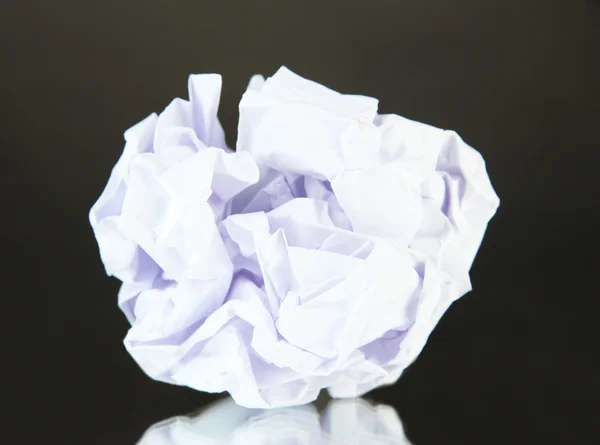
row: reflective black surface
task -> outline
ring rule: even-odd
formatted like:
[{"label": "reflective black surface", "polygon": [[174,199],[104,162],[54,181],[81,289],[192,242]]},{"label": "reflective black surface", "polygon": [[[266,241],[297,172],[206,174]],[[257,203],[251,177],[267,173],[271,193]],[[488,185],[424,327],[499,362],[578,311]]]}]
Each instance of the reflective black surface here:
[{"label": "reflective black surface", "polygon": [[[51,427],[32,430],[63,443],[134,444],[153,423],[201,408],[218,397],[155,382],[144,376],[120,344],[128,325],[116,306],[117,281],[105,277],[86,212],[101,191],[123,146],[122,132],[152,111],[161,111],[174,96],[185,96],[187,75],[194,72],[220,72],[225,78],[220,113],[231,146],[235,140],[238,101],[252,73],[270,74],[283,63],[300,74],[347,93],[362,93],[380,98],[380,109],[456,131],[483,154],[502,205],[490,226],[472,272],[473,291],[454,305],[438,326],[420,358],[394,386],[369,393],[372,400],[394,406],[412,444],[464,444],[597,443],[597,416],[600,399],[597,322],[599,313],[597,220],[600,113],[600,9],[597,2],[581,0],[509,0],[265,1],[65,0],[5,1],[0,3],[1,55],[0,109],[2,113],[3,196],[2,247],[11,267],[4,300],[25,305],[22,311],[4,311],[13,331],[35,334],[32,343],[15,342],[27,355],[15,367],[33,374],[19,390],[20,400],[46,409],[43,419]],[[43,311],[48,323],[37,323],[28,319],[34,307]]]},{"label": "reflective black surface", "polygon": [[297,445],[361,444],[370,445],[388,444],[411,445],[407,437],[400,419],[392,407],[385,405],[373,405],[363,399],[332,400],[301,406],[268,410],[249,409],[238,406],[231,398],[224,398],[207,406],[203,409],[185,416],[177,416],[154,424],[144,433],[137,445],[154,445],[233,444],[256,445],[262,444]]}]

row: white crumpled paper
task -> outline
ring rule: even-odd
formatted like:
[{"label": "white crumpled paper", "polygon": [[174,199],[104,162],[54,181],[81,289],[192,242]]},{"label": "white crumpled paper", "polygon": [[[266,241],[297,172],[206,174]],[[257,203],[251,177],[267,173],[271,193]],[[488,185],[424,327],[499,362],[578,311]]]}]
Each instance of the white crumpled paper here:
[{"label": "white crumpled paper", "polygon": [[230,399],[224,399],[210,405],[199,414],[189,417],[180,416],[168,419],[151,426],[136,445],[261,445],[265,444],[328,445],[352,444],[359,445],[412,445],[406,437],[401,421],[393,408],[386,405],[373,406],[363,399],[331,400],[322,412],[318,411],[314,405],[266,410],[244,408],[237,405]]},{"label": "white crumpled paper", "polygon": [[451,131],[445,131],[394,115],[377,115],[377,99],[362,96],[342,95],[282,68],[268,80],[255,75],[241,101],[237,152],[228,149],[217,116],[221,85],[219,74],[194,75],[189,78],[189,101],[176,99],[159,115],[153,114],[125,132],[126,145],[105,189],[89,215],[107,273],[123,280],[118,303],[132,325],[124,345],[151,378],[208,392],[228,391],[240,405],[263,408],[310,403],[324,387],[335,397],[356,397],[378,386],[393,383],[421,351],[431,331],[450,304],[471,289],[468,273],[489,221],[500,203],[491,185],[481,155]]}]

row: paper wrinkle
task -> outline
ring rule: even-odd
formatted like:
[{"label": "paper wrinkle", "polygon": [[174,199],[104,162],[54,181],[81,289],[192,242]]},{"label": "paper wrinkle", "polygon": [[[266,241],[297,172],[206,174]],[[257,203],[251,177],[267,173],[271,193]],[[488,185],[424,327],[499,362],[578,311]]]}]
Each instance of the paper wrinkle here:
[{"label": "paper wrinkle", "polygon": [[386,405],[373,405],[362,399],[332,400],[320,412],[314,404],[289,408],[282,408],[271,410],[251,409],[240,406],[228,398],[214,402],[206,407],[198,414],[190,416],[176,416],[154,424],[144,433],[137,445],[193,445],[197,444],[226,445],[259,445],[268,444],[323,445],[362,444],[375,445],[411,445],[406,436],[402,422],[393,407]]},{"label": "paper wrinkle", "polygon": [[[283,172],[291,172],[330,180],[345,168],[354,169],[373,163],[380,146],[380,133],[373,122],[377,109],[378,100],[364,96],[342,95],[316,83],[301,78],[283,67],[274,75],[267,80],[259,91],[254,90],[246,91],[240,103],[240,115],[237,147],[238,151],[249,151],[257,162]],[[278,147],[275,154],[273,147]]]},{"label": "paper wrinkle", "polygon": [[437,323],[450,304],[472,288],[468,273],[486,229],[499,204],[481,156],[456,134],[393,115],[377,115],[377,99],[341,94],[282,68],[269,79],[253,76],[241,101],[237,152],[228,149],[217,117],[222,79],[216,74],[190,76],[188,100],[176,99],[159,115],[153,114],[125,132],[126,144],[103,192],[89,214],[107,273],[123,281],[117,301],[132,326],[123,343],[142,369],[152,378],[209,392],[228,391],[237,402],[248,407],[269,408],[310,403],[325,387],[334,397],[356,397],[376,387],[394,383],[419,354]]}]

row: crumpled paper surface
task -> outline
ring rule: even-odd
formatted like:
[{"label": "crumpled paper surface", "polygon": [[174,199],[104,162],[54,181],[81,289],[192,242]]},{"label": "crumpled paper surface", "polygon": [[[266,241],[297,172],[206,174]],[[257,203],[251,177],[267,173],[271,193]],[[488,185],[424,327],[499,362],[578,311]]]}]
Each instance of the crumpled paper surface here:
[{"label": "crumpled paper surface", "polygon": [[469,270],[488,224],[499,204],[481,156],[456,134],[393,115],[378,115],[376,98],[340,94],[282,68],[268,80],[254,76],[241,100],[237,150],[228,149],[217,115],[222,78],[215,74],[189,76],[189,100],[175,99],[160,115],[152,114],[125,133],[126,144],[105,189],[89,214],[107,273],[122,281],[118,302],[131,324],[124,346],[151,378],[208,392],[228,391],[240,405],[259,408],[297,405],[313,401],[324,387],[335,397],[356,397],[378,386],[394,383],[421,351],[429,335],[450,304],[471,289]]},{"label": "crumpled paper surface", "polygon": [[391,406],[383,405],[373,406],[363,399],[351,399],[330,401],[322,412],[317,411],[315,405],[268,410],[252,409],[241,407],[228,398],[214,403],[197,415],[190,417],[181,416],[168,419],[151,426],[136,445],[193,445],[197,444],[224,445],[260,445],[264,444],[325,445],[358,444],[371,445],[411,445],[404,432],[403,426],[396,412]]}]

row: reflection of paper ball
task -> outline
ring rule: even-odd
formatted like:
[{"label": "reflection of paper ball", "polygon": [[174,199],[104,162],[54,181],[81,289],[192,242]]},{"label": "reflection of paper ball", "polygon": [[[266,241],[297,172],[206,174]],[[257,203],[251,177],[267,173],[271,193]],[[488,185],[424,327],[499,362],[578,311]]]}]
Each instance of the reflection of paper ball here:
[{"label": "reflection of paper ball", "polygon": [[123,280],[118,302],[132,324],[125,340],[126,348],[151,378],[208,392],[228,391],[239,405],[259,408],[289,406],[310,402],[326,387],[334,397],[357,397],[376,387],[393,383],[418,355],[437,322],[452,302],[470,290],[469,270],[489,220],[499,205],[481,156],[453,132],[445,131],[393,115],[377,115],[377,99],[338,93],[300,77],[283,68],[266,81],[255,77],[241,100],[237,153],[228,149],[217,116],[221,84],[220,75],[190,76],[190,101],[176,99],[159,115],[152,115],[126,132],[126,147],[90,217],[107,272]]},{"label": "reflection of paper ball", "polygon": [[175,417],[154,425],[147,430],[137,445],[326,445],[350,444],[363,445],[411,445],[405,435],[400,419],[393,408],[385,405],[373,406],[362,399],[331,400],[324,411],[319,413],[314,405],[266,410],[243,408],[229,398],[214,403],[194,417]]}]

